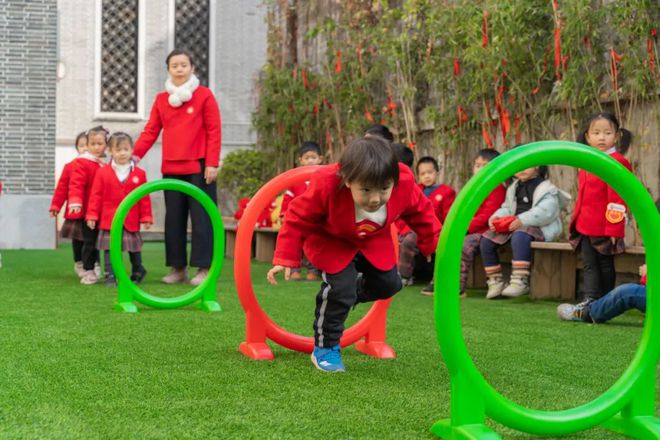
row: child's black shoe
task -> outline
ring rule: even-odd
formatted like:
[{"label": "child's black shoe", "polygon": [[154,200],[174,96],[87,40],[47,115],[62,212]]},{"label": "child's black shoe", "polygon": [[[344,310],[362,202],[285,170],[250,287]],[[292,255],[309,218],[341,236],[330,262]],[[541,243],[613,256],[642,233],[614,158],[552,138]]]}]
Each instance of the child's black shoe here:
[{"label": "child's black shoe", "polygon": [[132,272],[130,279],[136,284],[139,284],[145,277],[147,273],[146,269],[142,266],[140,266]]},{"label": "child's black shoe", "polygon": [[117,283],[116,278],[113,274],[107,274],[105,277],[104,285],[109,288],[113,288],[117,287]]}]

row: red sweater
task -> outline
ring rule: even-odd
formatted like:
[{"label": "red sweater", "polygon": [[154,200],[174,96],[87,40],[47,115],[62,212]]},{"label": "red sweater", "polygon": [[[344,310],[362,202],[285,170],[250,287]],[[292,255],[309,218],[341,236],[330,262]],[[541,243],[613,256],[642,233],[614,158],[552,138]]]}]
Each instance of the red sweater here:
[{"label": "red sweater", "polygon": [[218,104],[210,89],[200,85],[193,93],[192,98],[179,107],[172,107],[168,101],[169,94],[165,92],[158,94],[154,102],[149,119],[135,145],[134,154],[141,159],[157,140],[161,130],[163,131],[162,142],[162,173],[179,175],[203,172],[200,168],[199,160],[204,158],[206,166],[218,167],[219,163],[221,144],[221,119]]},{"label": "red sweater", "polygon": [[[98,229],[110,230],[113,218],[118,207],[122,200],[133,190],[146,182],[146,176],[145,171],[138,167],[134,167],[124,182],[120,182],[112,166],[108,164],[102,168],[96,173],[90,195],[87,209],[86,220],[98,221]],[[130,210],[125,220],[124,227],[128,232],[139,232],[141,223],[153,223],[150,198],[147,194],[137,202]]]},{"label": "red sweater", "polygon": [[390,270],[396,263],[393,243],[389,226],[400,217],[418,234],[418,247],[425,256],[435,251],[441,227],[440,223],[432,213],[432,206],[416,184],[412,172],[404,165],[399,165],[400,177],[387,204],[387,219],[381,227],[362,235],[358,233],[355,218],[355,205],[349,189],[342,184],[338,175],[339,164],[320,166],[312,177],[309,187],[304,193],[291,202],[278,235],[273,264],[294,267],[299,267],[302,249],[313,265],[325,272],[336,273],[344,269],[359,251],[378,270]]},{"label": "red sweater", "polygon": [[[436,216],[441,223],[444,223],[447,215],[456,197],[456,193],[454,189],[449,186],[441,183],[431,194],[428,198],[431,202]],[[419,187],[422,192],[425,187],[421,184],[419,184]]]},{"label": "red sweater", "polygon": [[49,211],[59,212],[63,205],[65,205],[64,218],[68,220],[75,219],[77,218],[68,213],[68,198],[69,188],[73,167],[74,169],[74,160],[65,165],[56,186]]},{"label": "red sweater", "polygon": [[468,234],[477,233],[481,234],[489,230],[488,221],[495,211],[500,208],[505,199],[506,191],[504,185],[498,185],[488,196],[477,210],[468,228]]},{"label": "red sweater", "polygon": [[92,186],[96,172],[101,168],[102,162],[98,159],[93,159],[86,155],[82,155],[71,162],[73,164],[68,192],[68,199],[69,209],[73,204],[82,207],[80,212],[69,216],[70,219],[84,219]]},{"label": "red sweater", "polygon": [[[628,208],[622,198],[606,183],[596,175],[580,169],[578,173],[578,193],[574,212],[569,227],[586,236],[602,236],[623,238],[625,234],[625,214]],[[632,171],[631,163],[617,151],[609,155],[625,166],[628,170]]]},{"label": "red sweater", "polygon": [[283,216],[288,208],[289,205],[292,200],[297,197],[304,193],[307,188],[309,184],[309,180],[305,182],[302,182],[288,189],[285,193],[283,197],[281,209],[280,216]]}]

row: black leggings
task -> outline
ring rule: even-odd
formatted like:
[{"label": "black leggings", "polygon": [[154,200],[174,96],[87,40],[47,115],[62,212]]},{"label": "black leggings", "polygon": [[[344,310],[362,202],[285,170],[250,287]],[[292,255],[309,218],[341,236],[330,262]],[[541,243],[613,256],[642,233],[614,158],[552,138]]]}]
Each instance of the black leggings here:
[{"label": "black leggings", "polygon": [[[142,266],[141,252],[128,252],[130,261],[131,263],[132,273],[136,273]],[[114,274],[110,260],[110,250],[104,250],[104,269],[106,275],[114,275]]]},{"label": "black leggings", "polygon": [[84,238],[81,251],[83,266],[84,270],[88,271],[94,269],[95,263],[99,261],[99,253],[96,247],[96,243],[98,236],[98,228],[91,230],[83,220],[82,230]]},{"label": "black leggings", "polygon": [[592,299],[597,299],[603,296],[614,288],[616,280],[616,274],[613,255],[605,255],[598,252],[592,245],[588,236],[583,236],[581,240],[581,251],[583,263],[583,280],[582,293],[583,299],[591,298]]},{"label": "black leggings", "polygon": [[74,262],[82,262],[82,250],[84,242],[80,240],[74,239],[72,239],[72,245]]}]

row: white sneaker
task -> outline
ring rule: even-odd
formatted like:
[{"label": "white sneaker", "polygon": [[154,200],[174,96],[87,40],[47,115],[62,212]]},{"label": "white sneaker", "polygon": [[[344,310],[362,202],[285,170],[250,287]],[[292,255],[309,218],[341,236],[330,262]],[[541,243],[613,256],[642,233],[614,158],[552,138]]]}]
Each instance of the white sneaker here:
[{"label": "white sneaker", "polygon": [[90,271],[85,271],[84,275],[81,277],[80,282],[81,284],[88,285],[96,284],[97,283],[99,278],[96,275],[93,270],[88,270]]},{"label": "white sneaker", "polygon": [[493,299],[499,297],[502,293],[505,287],[504,282],[501,277],[493,277],[487,278],[488,291],[486,297],[488,299]]},{"label": "white sneaker", "polygon": [[86,271],[84,270],[83,263],[80,261],[74,263],[74,271],[78,276],[80,279],[84,275]]},{"label": "white sneaker", "polygon": [[500,293],[504,296],[509,297],[518,297],[529,293],[530,290],[529,285],[528,278],[525,278],[517,276],[512,276],[509,285]]}]

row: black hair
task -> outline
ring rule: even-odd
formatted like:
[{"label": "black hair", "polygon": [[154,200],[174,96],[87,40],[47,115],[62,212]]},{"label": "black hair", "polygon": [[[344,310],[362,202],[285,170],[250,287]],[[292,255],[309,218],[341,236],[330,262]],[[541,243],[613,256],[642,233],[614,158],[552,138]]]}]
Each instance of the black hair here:
[{"label": "black hair", "polygon": [[377,136],[361,137],[350,142],[339,159],[339,175],[343,183],[359,183],[371,186],[385,186],[391,183],[396,185],[399,180],[399,164],[396,156],[389,142]]},{"label": "black hair", "polygon": [[191,67],[195,67],[195,64],[191,53],[185,49],[175,48],[170,52],[166,58],[166,65],[168,69],[169,67],[169,63],[171,58],[178,55],[184,55],[188,58],[191,65]]},{"label": "black hair", "polygon": [[[546,165],[540,165],[542,166],[537,166],[538,170],[538,176],[540,177],[544,180],[548,179],[549,173],[549,167]],[[510,149],[514,149],[522,146],[527,144],[516,144]]]},{"label": "black hair", "polygon": [[484,148],[486,149],[481,149],[475,156],[473,160],[473,161],[477,159],[477,158],[481,158],[489,162],[501,154],[498,151],[493,148]]},{"label": "black hair", "polygon": [[432,164],[436,172],[440,172],[440,168],[438,163],[436,159],[430,156],[424,156],[418,160],[416,167],[417,172],[418,172],[420,164],[427,163],[428,163]]},{"label": "black hair", "polygon": [[87,137],[88,141],[91,136],[101,134],[103,135],[107,144],[107,140],[109,132],[109,131],[102,126],[100,125],[92,128],[87,131]]},{"label": "black hair", "polygon": [[393,143],[392,147],[398,159],[398,161],[406,165],[412,169],[414,162],[414,154],[412,150],[407,146],[403,144],[399,143]]},{"label": "black hair", "polygon": [[387,126],[380,124],[372,124],[365,130],[365,135],[373,135],[378,136],[390,142],[394,142],[394,137],[392,133]]},{"label": "black hair", "polygon": [[621,127],[618,120],[614,114],[607,112],[598,112],[587,117],[583,129],[577,137],[577,142],[582,144],[589,145],[586,136],[593,122],[600,119],[604,119],[611,123],[614,128],[621,136],[616,150],[622,154],[626,154],[629,149],[633,136],[630,131]]},{"label": "black hair", "polygon": [[133,149],[133,141],[131,137],[131,136],[126,133],[122,132],[114,132],[110,137],[108,141],[108,146],[110,150],[112,150],[114,146],[118,145],[120,142],[124,141],[128,141]]},{"label": "black hair", "polygon": [[78,144],[80,140],[80,139],[85,138],[87,141],[87,132],[83,131],[76,136],[74,145],[77,151],[78,149]]},{"label": "black hair", "polygon": [[306,141],[301,144],[301,145],[298,150],[298,157],[301,157],[306,153],[311,151],[316,153],[320,156],[322,156],[321,148],[319,144],[317,142],[311,141]]}]

